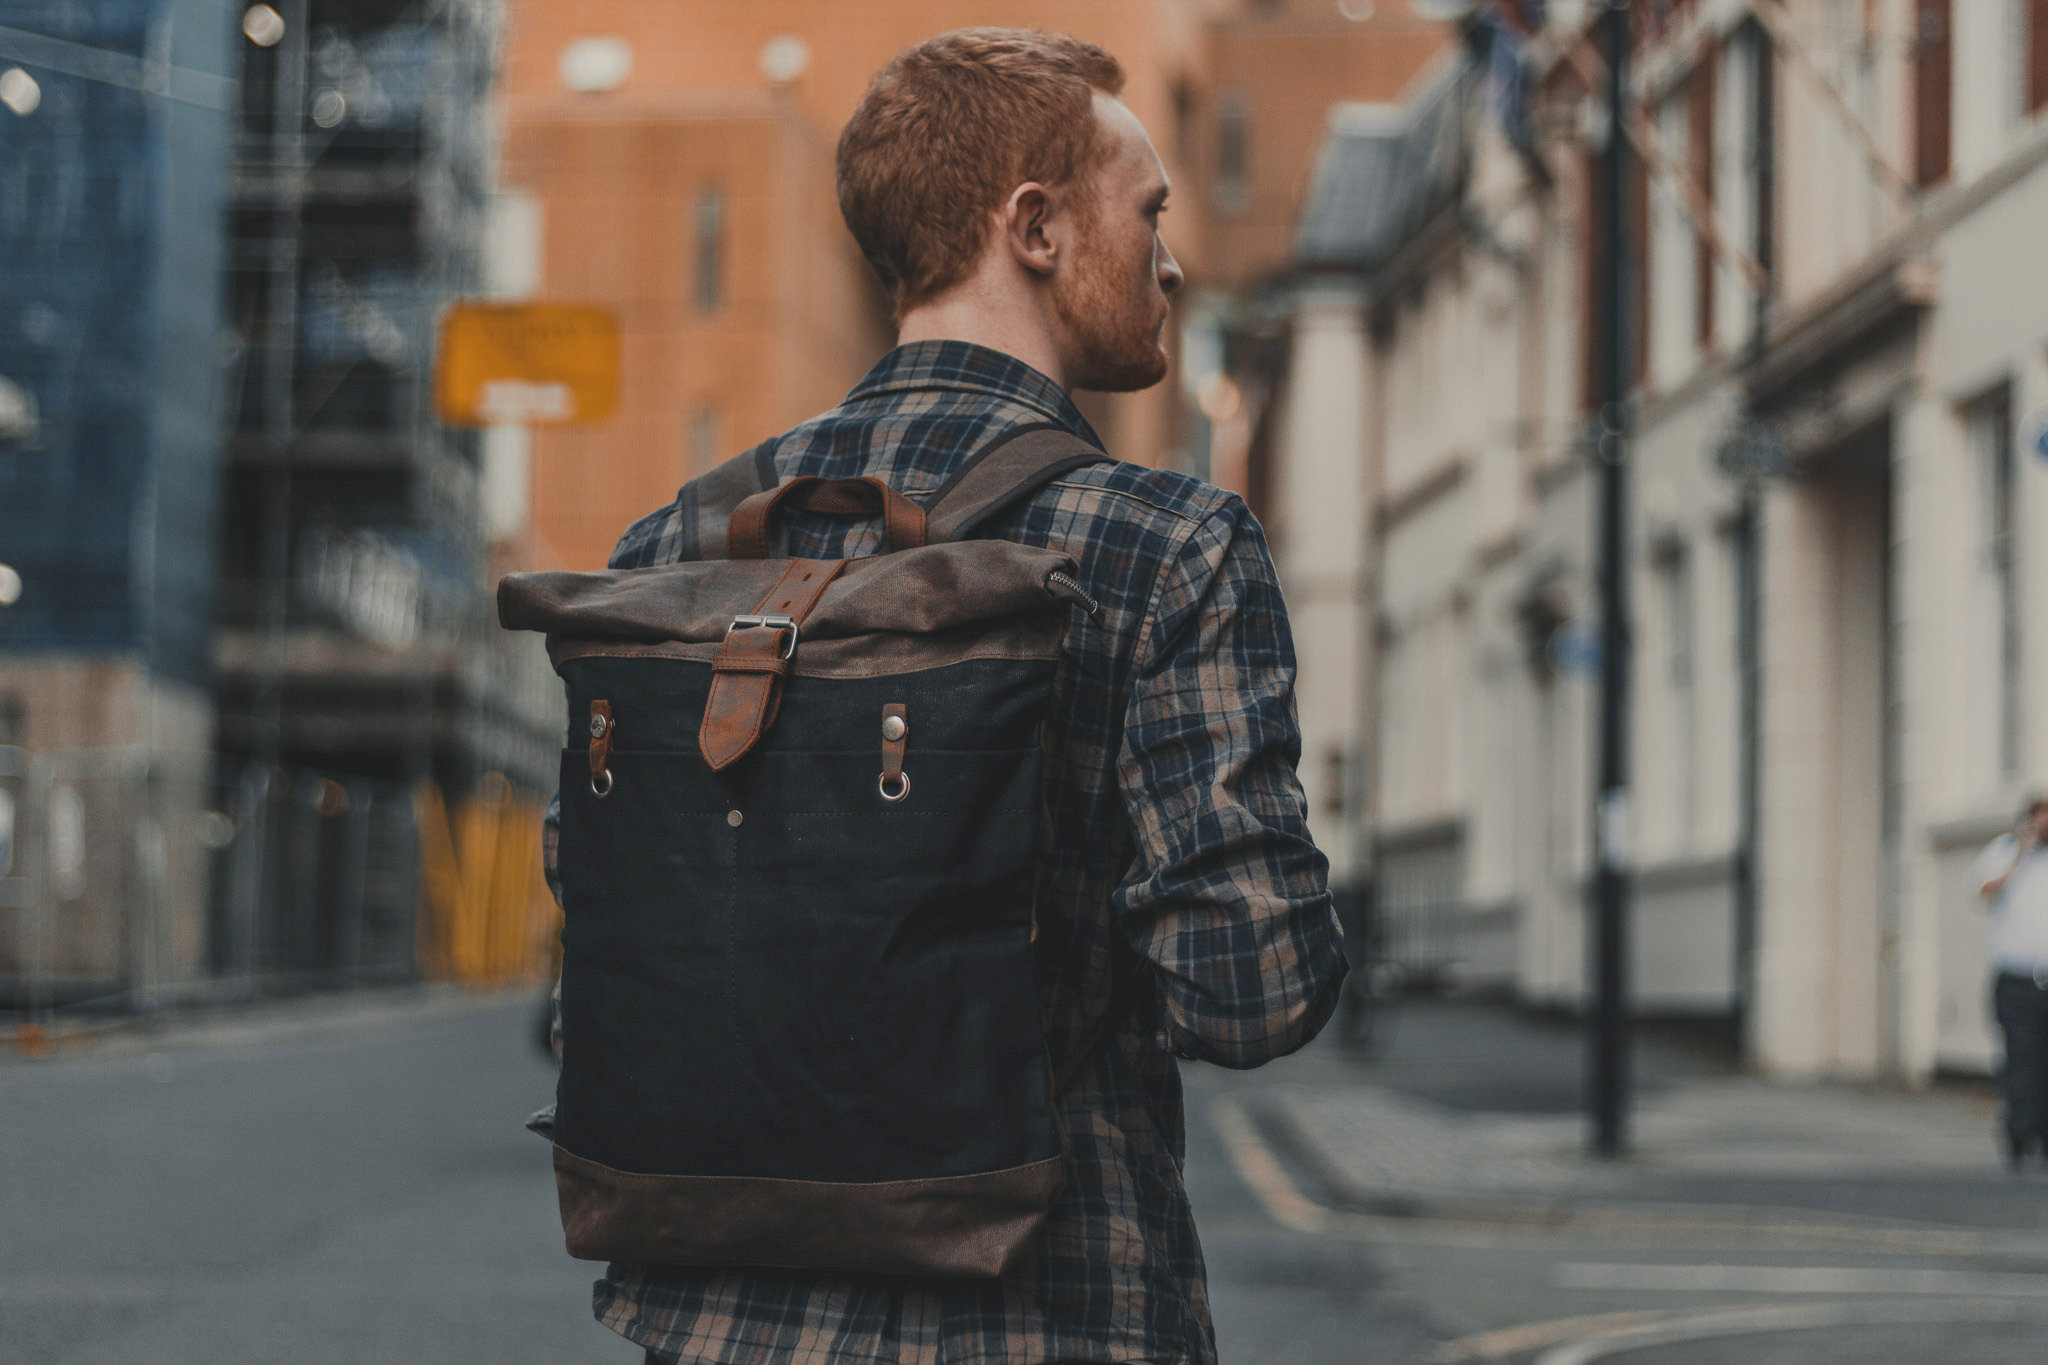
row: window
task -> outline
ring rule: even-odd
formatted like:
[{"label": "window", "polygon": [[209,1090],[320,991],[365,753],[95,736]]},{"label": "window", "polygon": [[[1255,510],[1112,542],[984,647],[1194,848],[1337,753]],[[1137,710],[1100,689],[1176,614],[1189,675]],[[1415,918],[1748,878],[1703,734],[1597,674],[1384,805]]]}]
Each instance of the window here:
[{"label": "window", "polygon": [[2007,126],[2016,125],[2025,120],[2031,108],[2031,66],[2029,40],[2030,36],[2032,0],[2003,0],[2005,71],[2005,88],[2003,102],[2004,121]]},{"label": "window", "polygon": [[2025,12],[2021,17],[2024,42],[2018,50],[2025,54],[2024,109],[2030,115],[2048,105],[2048,0],[2024,0]]},{"label": "window", "polygon": [[[1718,63],[1716,50],[1710,48],[1687,86],[1688,170],[1706,201],[1707,212],[1712,217],[1717,194],[1715,101]],[[1696,341],[1702,352],[1712,349],[1715,338],[1716,257],[1706,237],[1695,233],[1695,263]]]},{"label": "window", "polygon": [[1696,726],[1695,676],[1696,672],[1696,621],[1690,557],[1683,543],[1675,539],[1661,551],[1658,567],[1665,637],[1663,667],[1667,706],[1665,743],[1670,827],[1682,846],[1690,843],[1694,821]]},{"label": "window", "polygon": [[[1764,67],[1769,48],[1755,24],[1746,24],[1734,33],[1713,62],[1710,117],[1712,128],[1711,183],[1708,190],[1720,236],[1763,266],[1769,259],[1769,245],[1764,235],[1763,173],[1769,129],[1762,103],[1768,96]],[[1714,343],[1727,347],[1749,336],[1755,322],[1754,297],[1744,276],[1729,262],[1717,261],[1712,275],[1713,287],[1707,313]]]},{"label": "window", "polygon": [[724,298],[725,244],[725,212],[721,195],[716,188],[707,188],[698,195],[694,217],[694,297],[697,310],[703,314],[716,313],[722,306]]},{"label": "window", "polygon": [[721,417],[716,407],[703,405],[695,413],[690,422],[689,435],[690,477],[706,472],[721,462],[724,454]]},{"label": "window", "polygon": [[1985,592],[1987,650],[1996,680],[1997,754],[2000,773],[2010,776],[2020,770],[2021,708],[2017,540],[2015,533],[2015,479],[2010,386],[2002,385],[1968,405],[1964,416],[1971,456],[1976,466],[1979,495],[1979,564]]},{"label": "window", "polygon": [[1194,91],[1185,77],[1176,77],[1169,88],[1173,120],[1173,144],[1177,165],[1182,168],[1191,167],[1195,161],[1193,148],[1195,109]]},{"label": "window", "polygon": [[[1699,270],[1699,239],[1670,176],[1655,176],[1650,187],[1650,223],[1648,272],[1650,289],[1649,372],[1657,388],[1666,390],[1684,381],[1696,363],[1700,327]],[[1684,89],[1665,100],[1655,114],[1664,153],[1675,166],[1693,166],[1691,138],[1693,124],[1690,95]]]},{"label": "window", "polygon": [[1951,0],[1915,0],[1916,28],[1912,37],[1915,113],[1915,178],[1921,186],[1930,186],[1947,178],[1950,172],[1952,147],[1952,29]]},{"label": "window", "polygon": [[1219,102],[1217,117],[1217,171],[1215,197],[1218,208],[1227,212],[1241,212],[1249,203],[1247,175],[1249,133],[1247,108],[1242,96],[1233,93],[1224,95]]}]

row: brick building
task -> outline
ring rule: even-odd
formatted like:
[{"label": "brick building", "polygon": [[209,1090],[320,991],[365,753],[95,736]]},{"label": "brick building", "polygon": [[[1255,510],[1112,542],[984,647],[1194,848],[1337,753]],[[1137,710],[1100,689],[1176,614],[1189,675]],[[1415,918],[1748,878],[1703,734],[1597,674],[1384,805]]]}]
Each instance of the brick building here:
[{"label": "brick building", "polygon": [[1131,77],[1125,97],[1151,130],[1177,188],[1166,234],[1190,276],[1182,320],[1195,360],[1177,381],[1143,394],[1082,401],[1117,456],[1210,471],[1210,427],[1196,398],[1247,435],[1214,472],[1243,487],[1254,403],[1215,403],[1215,380],[1234,365],[1239,302],[1288,265],[1290,237],[1332,103],[1397,97],[1446,42],[1443,26],[1410,16],[1404,3],[1338,5],[1329,0],[860,0],[824,5],[781,0],[738,6],[687,0],[662,5],[512,0],[504,87],[508,249],[529,254],[539,296],[610,304],[620,317],[626,341],[622,408],[609,422],[586,429],[494,434],[488,464],[496,487],[530,486],[533,561],[579,568],[601,565],[619,531],[698,471],[834,403],[892,340],[888,309],[837,216],[831,171],[835,136],[874,72],[897,50],[933,33],[968,24],[1033,25],[1072,32],[1116,52]]}]

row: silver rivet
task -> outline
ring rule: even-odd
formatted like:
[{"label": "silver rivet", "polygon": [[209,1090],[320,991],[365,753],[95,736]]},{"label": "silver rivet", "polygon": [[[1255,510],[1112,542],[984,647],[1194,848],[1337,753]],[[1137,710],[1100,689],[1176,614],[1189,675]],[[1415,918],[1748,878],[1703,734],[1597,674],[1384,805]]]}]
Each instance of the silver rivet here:
[{"label": "silver rivet", "polygon": [[742,812],[737,809],[732,809],[727,813],[726,821],[729,826],[736,828],[742,824],[744,818]]},{"label": "silver rivet", "polygon": [[889,715],[884,718],[882,725],[882,734],[884,739],[892,742],[901,740],[907,732],[907,723],[903,717],[896,715]]},{"label": "silver rivet", "polygon": [[594,737],[601,737],[605,734],[607,727],[607,719],[601,714],[593,714],[590,719],[589,726],[590,734]]}]

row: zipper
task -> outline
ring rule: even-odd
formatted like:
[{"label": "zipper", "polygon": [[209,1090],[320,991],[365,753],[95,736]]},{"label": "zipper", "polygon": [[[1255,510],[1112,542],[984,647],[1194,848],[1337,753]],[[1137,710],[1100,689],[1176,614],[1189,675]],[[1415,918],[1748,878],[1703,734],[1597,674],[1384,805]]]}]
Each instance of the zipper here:
[{"label": "zipper", "polygon": [[1047,575],[1046,586],[1054,593],[1082,607],[1091,618],[1099,616],[1101,609],[1095,600],[1071,574],[1055,569]]}]

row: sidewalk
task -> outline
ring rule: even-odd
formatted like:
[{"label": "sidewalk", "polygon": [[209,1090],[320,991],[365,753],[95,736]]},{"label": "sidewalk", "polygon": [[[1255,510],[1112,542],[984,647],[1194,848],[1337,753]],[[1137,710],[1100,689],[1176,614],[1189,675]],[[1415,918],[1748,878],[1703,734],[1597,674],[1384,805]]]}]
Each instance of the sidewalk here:
[{"label": "sidewalk", "polygon": [[379,1028],[495,1010],[522,999],[537,1013],[543,987],[523,984],[487,990],[440,982],[418,982],[167,1008],[157,1012],[62,1018],[46,1031],[28,1032],[9,1023],[0,1023],[0,1069],[17,1065],[33,1066],[49,1060],[248,1045]]},{"label": "sidewalk", "polygon": [[1944,1229],[1980,1234],[2048,1234],[2048,1170],[2018,1180],[2002,1171],[1995,1141],[1996,1104],[1987,1088],[1943,1087],[1921,1092],[1842,1084],[1782,1085],[1742,1076],[1703,1049],[1652,1037],[1637,1046],[1638,1089],[1627,1156],[1609,1164],[1587,1155],[1579,1103],[1579,1035],[1575,1027],[1503,1007],[1426,1001],[1403,1006],[1398,1033],[1384,1053],[1363,1058],[1319,1042],[1287,1084],[1262,1093],[1251,1117],[1321,1188],[1325,1203],[1379,1216],[1538,1224],[1628,1222],[1724,1229],[1832,1229],[1877,1240]]}]

